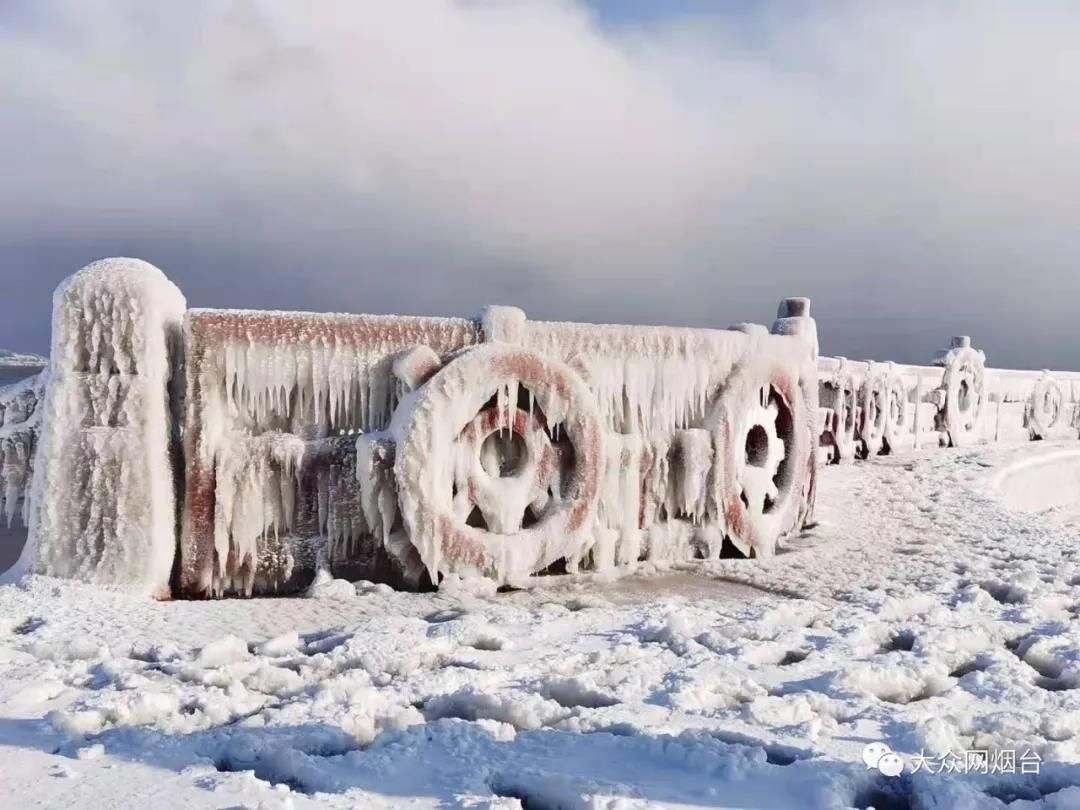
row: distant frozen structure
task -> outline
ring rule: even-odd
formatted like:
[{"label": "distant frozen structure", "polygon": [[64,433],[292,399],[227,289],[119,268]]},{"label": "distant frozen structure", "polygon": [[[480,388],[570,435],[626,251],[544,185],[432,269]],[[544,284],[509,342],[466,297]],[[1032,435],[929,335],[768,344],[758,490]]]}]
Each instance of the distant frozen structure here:
[{"label": "distant frozen structure", "polygon": [[134,259],[111,259],[91,264],[63,282],[54,294],[51,357],[35,464],[29,536],[20,564],[32,571],[108,584],[140,585],[163,597],[168,594],[176,542],[175,497],[175,420],[171,414],[180,392],[169,388],[179,356],[180,323],[185,309],[184,298],[156,267]]},{"label": "distant frozen structure", "polygon": [[979,443],[1071,438],[1080,437],[1080,373],[997,369],[987,368],[984,353],[973,348],[969,336],[954,337],[949,347],[937,353],[931,365],[919,366],[870,361],[855,362],[839,357],[819,357],[819,388],[821,437],[819,453],[822,462],[838,463],[874,455],[899,452],[922,447],[961,447]]}]

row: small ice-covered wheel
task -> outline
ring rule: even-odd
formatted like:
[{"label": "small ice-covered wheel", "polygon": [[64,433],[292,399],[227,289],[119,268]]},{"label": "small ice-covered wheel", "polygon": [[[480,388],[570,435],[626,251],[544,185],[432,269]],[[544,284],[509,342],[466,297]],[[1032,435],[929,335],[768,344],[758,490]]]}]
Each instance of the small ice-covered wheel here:
[{"label": "small ice-covered wheel", "polygon": [[393,430],[398,439],[395,474],[403,523],[434,583],[442,574],[481,575],[506,583],[543,570],[560,559],[580,557],[586,545],[598,502],[603,458],[603,436],[600,416],[588,387],[568,365],[530,350],[506,344],[490,343],[462,352],[426,382],[395,416]]},{"label": "small ice-covered wheel", "polygon": [[831,423],[826,426],[834,447],[832,462],[838,463],[855,459],[857,446],[856,438],[857,422],[856,416],[857,406],[857,394],[853,375],[846,362],[842,360],[840,367],[833,378],[825,381],[821,404],[829,407],[831,411]]},{"label": "small ice-covered wheel", "polygon": [[951,350],[942,382],[945,398],[943,409],[943,422],[951,446],[959,447],[971,445],[980,439],[980,418],[986,398],[984,355],[968,346]]},{"label": "small ice-covered wheel", "polygon": [[862,458],[880,454],[884,443],[888,411],[888,380],[884,373],[868,372],[860,390],[859,429],[859,436]]},{"label": "small ice-covered wheel", "polygon": [[886,416],[884,428],[884,448],[886,453],[893,453],[913,447],[914,434],[912,421],[914,410],[910,401],[908,387],[902,376],[890,369],[887,376],[886,391],[887,395]]},{"label": "small ice-covered wheel", "polygon": [[1065,397],[1062,389],[1057,380],[1047,373],[1040,377],[1034,386],[1028,408],[1029,422],[1029,430],[1032,438],[1036,439],[1047,438],[1056,427],[1061,423],[1064,410]]},{"label": "small ice-covered wheel", "polygon": [[713,496],[724,516],[728,538],[742,553],[765,557],[772,554],[779,539],[793,530],[808,513],[806,500],[813,495],[812,482],[805,479],[813,472],[814,420],[809,413],[798,375],[780,362],[761,359],[734,373],[716,401],[707,421],[715,437],[717,452]]}]

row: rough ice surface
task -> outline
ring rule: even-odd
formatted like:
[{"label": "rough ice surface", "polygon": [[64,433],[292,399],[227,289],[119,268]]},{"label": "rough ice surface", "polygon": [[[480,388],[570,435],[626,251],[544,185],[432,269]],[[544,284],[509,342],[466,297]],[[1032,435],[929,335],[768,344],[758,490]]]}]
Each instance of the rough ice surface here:
[{"label": "rough ice surface", "polygon": [[[400,563],[389,547],[393,528],[380,518],[393,510],[386,492],[359,473],[372,470],[372,458],[356,440],[386,430],[402,396],[432,372],[431,361],[477,342],[478,325],[465,319],[240,311],[190,310],[185,325],[188,395],[185,436],[187,490],[181,547],[181,586],[184,593],[213,595],[276,591],[283,583],[282,576],[314,575],[313,562],[322,556],[330,566],[346,569],[360,558],[373,566]],[[237,568],[252,550],[251,539],[236,537],[215,504],[219,501],[235,502],[244,478],[214,476],[215,468],[250,465],[245,454],[265,452],[253,439],[272,432],[293,438],[295,474],[279,478],[280,486],[294,489],[288,502],[279,500],[243,525],[274,552],[274,563],[236,577]],[[279,515],[277,506],[293,508],[298,514]]]},{"label": "rough ice surface", "polygon": [[47,372],[43,371],[26,379],[0,388],[0,511],[9,528],[17,514],[24,525],[28,523],[34,456],[40,433],[44,394]]},{"label": "rough ice surface", "polygon": [[[816,348],[816,329],[804,314],[777,320],[785,334],[770,335],[766,329],[714,330],[536,322],[514,307],[489,307],[475,320],[200,310],[188,313],[185,330],[188,382],[185,440],[187,487],[180,567],[183,592],[211,595],[276,591],[284,579],[313,576],[320,559],[333,571],[394,580],[413,587],[448,576],[488,576],[499,582],[516,582],[554,566],[566,570],[634,565],[641,559],[661,562],[716,555],[729,524],[750,525],[768,519],[717,499],[715,465],[735,460],[716,451],[711,416],[730,376],[749,373],[766,356],[790,378],[780,387],[817,397],[813,385],[798,387]],[[296,474],[261,484],[245,454],[266,452],[254,438],[273,432],[296,437]],[[355,456],[330,462],[317,444],[336,437],[355,440]],[[796,527],[785,517],[741,546],[769,545]],[[783,474],[783,486],[801,498],[806,468]],[[231,520],[217,504],[253,504]],[[281,485],[295,488],[289,500],[276,495],[257,509]],[[272,548],[273,565],[247,564]],[[649,531],[652,522],[671,525],[660,534]],[[347,481],[350,461],[356,477],[355,490]],[[279,513],[290,503],[296,512],[289,519]],[[214,474],[236,468],[245,474]]]},{"label": "rough ice surface", "polygon": [[40,442],[36,455],[29,538],[19,565],[26,570],[102,583],[140,586],[159,595],[167,594],[175,549],[174,422],[171,406],[176,394],[169,389],[178,352],[179,325],[186,305],[183,297],[156,267],[134,259],[108,259],[87,266],[61,284],[54,294],[51,359],[43,409]]}]

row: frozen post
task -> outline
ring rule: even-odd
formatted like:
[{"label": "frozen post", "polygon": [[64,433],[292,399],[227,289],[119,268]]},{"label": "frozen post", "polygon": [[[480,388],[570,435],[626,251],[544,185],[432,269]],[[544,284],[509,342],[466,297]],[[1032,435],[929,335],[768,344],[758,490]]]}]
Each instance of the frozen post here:
[{"label": "frozen post", "polygon": [[175,480],[172,459],[176,436],[170,396],[185,300],[179,290],[154,266],[135,259],[108,259],[92,263],[61,283],[54,294],[51,355],[40,446],[37,455],[29,539],[19,564],[24,570],[98,583],[142,586],[158,597],[167,597],[176,543]]},{"label": "frozen post", "polygon": [[810,315],[811,302],[809,298],[801,297],[790,297],[782,300],[778,308],[777,318],[772,327],[771,333],[781,335],[803,335],[812,347],[815,361],[819,353],[818,337],[816,323]]}]

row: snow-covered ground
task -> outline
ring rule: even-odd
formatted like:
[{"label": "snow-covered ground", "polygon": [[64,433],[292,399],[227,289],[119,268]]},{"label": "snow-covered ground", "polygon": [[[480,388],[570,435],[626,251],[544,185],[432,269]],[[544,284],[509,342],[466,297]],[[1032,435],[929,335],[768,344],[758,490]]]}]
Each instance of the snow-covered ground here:
[{"label": "snow-covered ground", "polygon": [[[1010,449],[935,450],[825,470],[820,480],[819,525],[771,560],[726,560],[622,578],[543,579],[531,590],[494,594],[470,583],[432,595],[398,594],[380,586],[324,582],[314,598],[157,603],[127,594],[38,577],[0,587],[0,802],[4,807],[215,808],[234,807],[773,808],[871,806],[882,808],[1080,807],[1080,570],[1075,523],[1057,518],[1069,507],[1048,483],[1073,474],[1076,445],[1039,444]],[[864,748],[877,741],[907,761],[906,774],[893,778],[863,764]],[[1017,757],[1006,773],[979,774],[979,750]],[[1054,456],[1041,467],[1044,485],[1017,471],[1037,454]]]}]

